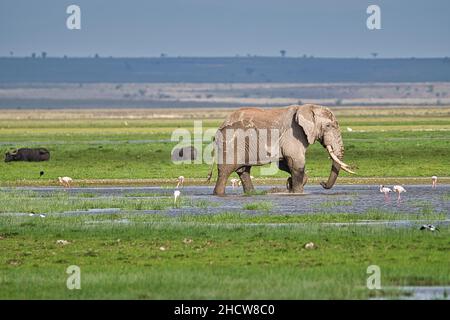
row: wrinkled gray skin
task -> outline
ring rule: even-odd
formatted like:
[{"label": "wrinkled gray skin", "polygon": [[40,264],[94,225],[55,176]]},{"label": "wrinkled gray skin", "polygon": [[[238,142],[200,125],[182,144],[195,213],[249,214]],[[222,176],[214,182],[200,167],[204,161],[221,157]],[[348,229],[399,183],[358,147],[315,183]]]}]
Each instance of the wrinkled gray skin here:
[{"label": "wrinkled gray skin", "polygon": [[[233,172],[237,172],[241,180],[245,192],[251,192],[254,188],[250,176],[251,165],[262,165],[279,160],[278,168],[291,174],[286,184],[291,193],[303,193],[304,185],[307,180],[305,173],[305,153],[309,145],[318,140],[324,147],[331,146],[336,156],[342,161],[344,153],[344,147],[338,123],[334,115],[328,108],[317,105],[308,104],[300,106],[294,105],[283,108],[265,110],[257,108],[243,108],[232,113],[219,128],[216,135],[217,153],[225,159],[227,143],[231,143],[234,139],[226,136],[226,129],[252,129],[257,131],[261,129],[278,129],[281,137],[279,141],[279,157],[270,159],[263,159],[257,156],[258,152],[253,140],[249,139],[244,146],[236,147],[234,151],[236,160],[238,152],[244,152],[248,154],[241,163],[218,163],[218,176],[214,191],[215,195],[224,195],[228,178]],[[328,190],[334,186],[340,170],[340,165],[333,160],[328,180],[320,184]],[[258,160],[252,162],[246,160],[254,157]]]}]

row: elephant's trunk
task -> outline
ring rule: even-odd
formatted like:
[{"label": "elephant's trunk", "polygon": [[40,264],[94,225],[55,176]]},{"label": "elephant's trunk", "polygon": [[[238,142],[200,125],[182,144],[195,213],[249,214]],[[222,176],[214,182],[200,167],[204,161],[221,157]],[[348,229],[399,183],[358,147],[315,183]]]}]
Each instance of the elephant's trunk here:
[{"label": "elephant's trunk", "polygon": [[329,189],[333,187],[336,181],[339,174],[339,172],[341,168],[345,171],[354,174],[354,173],[349,167],[349,166],[342,161],[343,157],[343,147],[335,148],[338,150],[334,151],[334,149],[329,145],[327,145],[326,148],[329,154],[333,161],[328,181],[324,182],[321,182],[322,187],[326,188],[324,189]]},{"label": "elephant's trunk", "polygon": [[334,161],[333,161],[329,177],[327,181],[326,182],[324,181],[320,183],[324,189],[331,189],[334,185],[338,177],[341,166],[337,163]]}]

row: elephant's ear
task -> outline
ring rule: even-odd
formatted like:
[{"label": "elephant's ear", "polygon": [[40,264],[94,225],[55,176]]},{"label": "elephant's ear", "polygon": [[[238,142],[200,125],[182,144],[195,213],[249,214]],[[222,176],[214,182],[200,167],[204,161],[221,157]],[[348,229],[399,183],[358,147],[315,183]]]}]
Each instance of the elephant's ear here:
[{"label": "elephant's ear", "polygon": [[314,112],[313,114],[312,106],[308,105],[304,105],[306,106],[302,106],[298,107],[296,114],[296,120],[298,124],[302,127],[304,132],[307,137],[308,142],[309,144],[313,144],[315,142],[317,134],[316,132],[315,123]]}]

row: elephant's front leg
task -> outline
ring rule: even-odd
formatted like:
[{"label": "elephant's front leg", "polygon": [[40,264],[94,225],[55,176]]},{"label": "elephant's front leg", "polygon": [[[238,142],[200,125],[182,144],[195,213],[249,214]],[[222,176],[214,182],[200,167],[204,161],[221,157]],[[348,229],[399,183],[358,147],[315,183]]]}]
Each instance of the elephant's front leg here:
[{"label": "elephant's front leg", "polygon": [[304,189],[304,184],[306,183],[307,179],[305,175],[305,164],[303,160],[288,158],[287,161],[291,174],[291,186],[292,186],[289,192],[296,193],[303,193]]},{"label": "elephant's front leg", "polygon": [[249,166],[247,167],[243,167],[239,169],[236,171],[240,178],[243,186],[244,193],[246,193],[254,191],[254,187],[251,179],[250,172],[251,167]]},{"label": "elephant's front leg", "polygon": [[[286,187],[289,192],[291,192],[292,188],[292,177],[288,177],[286,183]],[[303,180],[302,185],[305,186],[306,182],[307,184],[308,178],[306,173],[305,171],[303,178]]]}]

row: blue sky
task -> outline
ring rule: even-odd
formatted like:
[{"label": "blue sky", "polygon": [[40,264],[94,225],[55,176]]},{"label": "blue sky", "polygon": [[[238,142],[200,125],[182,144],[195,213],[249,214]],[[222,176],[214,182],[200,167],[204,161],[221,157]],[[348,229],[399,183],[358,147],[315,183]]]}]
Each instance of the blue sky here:
[{"label": "blue sky", "polygon": [[[318,57],[369,57],[372,52],[378,52],[380,57],[435,57],[450,56],[450,0],[386,0],[382,1],[350,0],[144,0],[115,1],[109,0],[0,0],[0,56],[8,56],[11,50],[17,56],[29,56],[33,52],[47,51],[49,56],[93,56],[96,52],[102,56],[136,57],[159,56],[162,52],[172,56],[226,56],[245,55],[278,56],[281,49],[286,50],[288,56],[312,55]],[[66,7],[74,3],[81,7],[82,19],[82,29],[73,31],[66,28]],[[380,5],[382,29],[371,31],[366,28],[366,7],[371,4]]]}]

